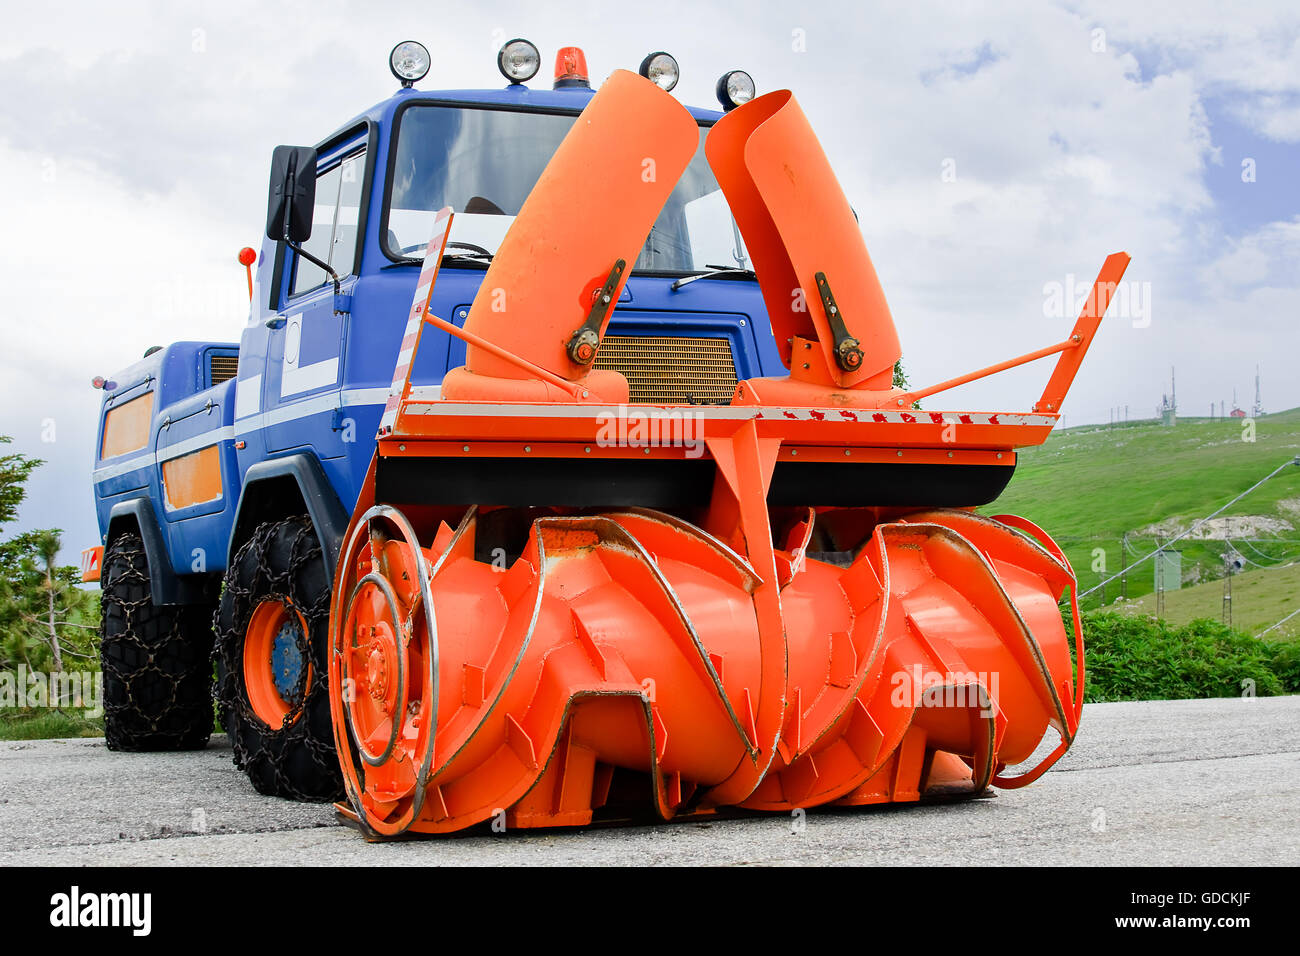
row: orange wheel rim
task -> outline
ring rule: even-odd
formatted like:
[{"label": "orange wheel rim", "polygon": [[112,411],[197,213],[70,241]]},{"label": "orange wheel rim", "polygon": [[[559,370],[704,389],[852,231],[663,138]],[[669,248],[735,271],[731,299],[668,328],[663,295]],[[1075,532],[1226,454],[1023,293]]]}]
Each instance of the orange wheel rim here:
[{"label": "orange wheel rim", "polygon": [[[370,572],[357,583],[346,606],[344,630],[351,638],[351,646],[342,661],[342,677],[353,690],[349,695],[344,712],[362,760],[371,767],[382,767],[393,756],[405,719],[411,691],[407,678],[409,650],[404,627],[404,612],[391,585],[383,575]],[[378,754],[366,742],[376,735],[385,742]],[[363,644],[357,641],[362,633],[369,637]]]},{"label": "orange wheel rim", "polygon": [[249,623],[244,643],[243,676],[249,705],[256,717],[273,729],[297,720],[312,677],[311,661],[303,652],[308,631],[306,619],[286,598],[270,597],[257,604]]},{"label": "orange wheel rim", "polygon": [[[331,613],[330,681],[341,691],[330,695],[336,744],[350,801],[365,829],[391,837],[405,831],[421,813],[432,764],[437,722],[438,684],[436,624],[431,607],[430,583],[435,571],[429,567],[413,529],[399,510],[378,504],[354,520],[339,559]],[[398,537],[389,540],[378,528],[385,523],[398,531]],[[386,575],[379,567],[392,561]],[[394,588],[398,580],[412,583]]]}]

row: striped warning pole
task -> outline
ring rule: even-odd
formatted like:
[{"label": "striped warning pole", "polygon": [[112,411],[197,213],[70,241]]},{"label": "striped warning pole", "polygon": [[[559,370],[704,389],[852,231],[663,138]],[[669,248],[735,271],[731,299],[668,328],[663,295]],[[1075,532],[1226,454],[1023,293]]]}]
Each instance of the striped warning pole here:
[{"label": "striped warning pole", "polygon": [[417,350],[423,326],[447,241],[453,216],[453,209],[449,205],[439,210],[435,216],[432,235],[428,245],[396,363],[390,391],[380,423],[378,437],[382,438],[392,433],[400,407],[409,394],[410,385],[409,378],[414,355]]}]

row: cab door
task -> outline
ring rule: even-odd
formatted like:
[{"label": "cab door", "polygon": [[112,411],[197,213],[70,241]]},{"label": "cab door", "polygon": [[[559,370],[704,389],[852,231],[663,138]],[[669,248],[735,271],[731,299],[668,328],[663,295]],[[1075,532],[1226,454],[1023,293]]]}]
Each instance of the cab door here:
[{"label": "cab door", "polygon": [[[337,311],[333,281],[322,268],[287,249],[280,312],[271,320],[263,382],[264,434],[268,452],[311,446],[321,458],[341,457],[346,451],[340,388],[344,367],[349,313]],[[312,233],[302,247],[330,265],[340,276],[343,296],[350,295],[355,279],[366,149],[365,139],[361,136],[324,156],[319,162]]]}]

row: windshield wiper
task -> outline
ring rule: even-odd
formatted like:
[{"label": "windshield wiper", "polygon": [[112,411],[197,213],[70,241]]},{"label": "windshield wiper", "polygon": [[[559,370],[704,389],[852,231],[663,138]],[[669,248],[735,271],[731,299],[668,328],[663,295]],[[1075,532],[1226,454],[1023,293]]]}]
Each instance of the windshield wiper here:
[{"label": "windshield wiper", "polygon": [[467,260],[479,262],[489,263],[494,259],[494,254],[489,252],[467,251],[461,251],[444,252],[441,261],[445,263],[452,260]]},{"label": "windshield wiper", "polygon": [[[452,260],[465,260],[476,262],[490,263],[494,259],[494,254],[486,251],[456,251],[444,252],[441,260],[442,264]],[[425,260],[421,257],[405,256],[394,261],[391,265],[411,265],[422,266]]]},{"label": "windshield wiper", "polygon": [[700,279],[725,275],[739,275],[749,278],[756,278],[756,273],[751,269],[735,267],[726,267],[707,265],[707,271],[702,272],[682,277],[674,281],[670,287],[673,291],[677,291],[683,286]]}]

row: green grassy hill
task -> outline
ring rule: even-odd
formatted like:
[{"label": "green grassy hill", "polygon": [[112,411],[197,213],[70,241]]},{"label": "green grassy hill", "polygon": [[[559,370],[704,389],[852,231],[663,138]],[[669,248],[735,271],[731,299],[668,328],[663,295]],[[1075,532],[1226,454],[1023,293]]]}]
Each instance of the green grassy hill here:
[{"label": "green grassy hill", "polygon": [[[1176,427],[1164,427],[1151,420],[1113,427],[1084,426],[1058,431],[1041,447],[1022,450],[1014,478],[1000,499],[982,511],[1020,514],[1044,528],[1066,550],[1084,591],[1121,568],[1121,539],[1128,532],[1128,562],[1133,560],[1229,501],[1290,458],[1300,455],[1300,408],[1261,417],[1254,422],[1253,441],[1240,420],[1181,419]],[[1205,595],[1221,587],[1225,532],[1246,562],[1244,579],[1257,570],[1300,561],[1300,467],[1289,467],[1226,512],[1236,525],[1210,539],[1179,541],[1184,587],[1213,580]],[[1127,595],[1132,599],[1154,591],[1154,564],[1147,562],[1128,574]],[[1253,592],[1234,602],[1239,621],[1251,620],[1246,604]],[[1120,595],[1118,580],[1106,585],[1105,604],[1113,603]],[[1084,606],[1098,607],[1102,595],[1094,592]],[[1219,617],[1217,606],[1209,615]]]},{"label": "green grassy hill", "polygon": [[[1252,635],[1258,634],[1300,607],[1300,562],[1277,568],[1255,570],[1235,575],[1232,584],[1232,625],[1236,629]],[[1181,626],[1199,618],[1222,620],[1224,587],[1221,579],[1165,593],[1163,618],[1172,624]],[[1154,593],[1116,606],[1122,613],[1156,615],[1156,601]],[[1294,640],[1300,637],[1300,614],[1270,632],[1266,637],[1270,640]]]}]

